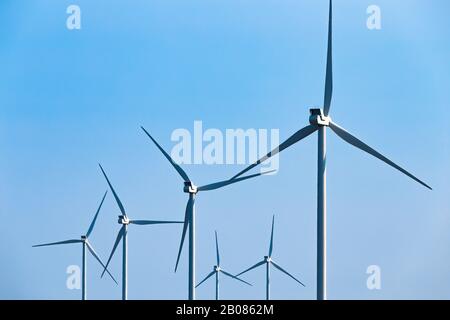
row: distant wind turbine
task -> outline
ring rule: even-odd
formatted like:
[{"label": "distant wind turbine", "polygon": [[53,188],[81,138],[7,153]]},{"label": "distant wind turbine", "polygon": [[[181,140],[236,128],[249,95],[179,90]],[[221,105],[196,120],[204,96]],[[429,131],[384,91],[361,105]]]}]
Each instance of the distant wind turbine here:
[{"label": "distant wind turbine", "polygon": [[267,256],[264,256],[264,259],[249,268],[238,274],[235,276],[239,276],[245,273],[261,266],[265,264],[266,266],[266,300],[270,300],[270,265],[273,265],[277,269],[285,274],[300,284],[300,285],[305,286],[303,283],[275,262],[272,258],[273,246],[274,224],[274,220],[275,216],[273,216],[272,223],[271,236],[270,241],[269,252]]},{"label": "distant wind turbine", "polygon": [[119,208],[122,214],[117,218],[119,218],[118,223],[122,225],[119,231],[111,252],[103,272],[102,274],[102,278],[111,260],[120,241],[122,240],[123,249],[122,262],[122,300],[127,300],[127,276],[128,272],[127,255],[127,238],[128,226],[129,224],[142,225],[170,224],[177,223],[183,223],[180,221],[166,221],[144,220],[130,220],[127,215],[123,205],[114,189],[101,165],[99,164],[101,170],[113,194]]},{"label": "distant wind turbine", "polygon": [[195,203],[195,198],[198,192],[203,191],[207,191],[219,189],[228,185],[259,176],[263,174],[268,174],[275,171],[270,171],[242,177],[235,179],[231,179],[206,185],[199,187],[193,184],[193,183],[186,173],[169,155],[145,129],[143,126],[141,128],[175,169],[184,181],[184,187],[183,191],[188,194],[188,200],[185,212],[185,216],[183,230],[179,249],[175,269],[175,273],[177,269],[187,230],[189,226],[189,260],[188,293],[188,300],[195,300]]},{"label": "distant wind turbine", "polygon": [[33,245],[33,247],[39,247],[59,245],[67,244],[82,243],[82,300],[87,300],[87,270],[86,251],[86,247],[89,251],[100,264],[109,275],[113,281],[117,284],[117,282],[106,267],[90,243],[88,239],[93,230],[95,224],[101,208],[108,191],[106,191],[102,199],[94,217],[90,225],[86,234],[81,236],[81,239],[73,239],[62,241],[50,243],[41,244],[37,245]]},{"label": "distant wind turbine", "polygon": [[217,231],[215,231],[216,256],[216,264],[217,265],[213,266],[213,271],[212,271],[198,284],[197,284],[196,288],[198,287],[207,280],[214,275],[215,275],[216,280],[215,293],[215,299],[219,301],[219,274],[222,273],[227,276],[231,278],[242,282],[246,284],[251,286],[251,284],[246,281],[243,280],[236,276],[231,274],[220,267],[220,256],[218,242],[217,235]]},{"label": "distant wind turbine", "polygon": [[360,140],[348,132],[330,119],[329,114],[332,98],[333,85],[332,64],[332,0],[330,0],[329,14],[328,37],[327,63],[326,72],[324,104],[323,109],[318,108],[310,109],[309,125],[301,129],[295,133],[271,152],[233,177],[233,179],[238,177],[266,160],[310,135],[318,130],[318,156],[317,211],[317,300],[324,300],[327,298],[326,273],[326,169],[326,128],[330,127],[333,132],[346,142],[368,153],[396,169],[427,188],[431,190],[431,187]]}]

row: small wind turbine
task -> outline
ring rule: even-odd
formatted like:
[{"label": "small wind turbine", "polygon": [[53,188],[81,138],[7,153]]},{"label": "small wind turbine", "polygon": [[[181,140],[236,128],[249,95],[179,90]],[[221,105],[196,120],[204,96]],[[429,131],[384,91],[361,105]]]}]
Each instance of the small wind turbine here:
[{"label": "small wind turbine", "polygon": [[431,187],[372,148],[348,132],[330,119],[329,113],[332,99],[333,84],[332,65],[332,0],[330,0],[329,14],[328,37],[327,64],[326,71],[324,105],[323,109],[319,108],[310,109],[309,125],[301,129],[295,133],[271,152],[233,177],[237,178],[243,174],[266,160],[300,141],[318,130],[318,148],[317,203],[317,300],[326,300],[327,296],[326,275],[326,236],[327,232],[326,225],[326,130],[329,126],[333,132],[346,142],[368,153],[396,169],[432,191]]},{"label": "small wind turbine", "polygon": [[37,245],[33,245],[33,247],[39,247],[59,245],[67,244],[82,243],[82,300],[87,300],[87,270],[86,251],[86,247],[94,257],[107,272],[113,281],[117,284],[117,282],[108,270],[99,257],[90,243],[88,239],[93,230],[95,224],[99,213],[108,191],[106,191],[102,199],[94,217],[90,225],[86,234],[81,236],[81,239],[73,239],[62,241],[50,243],[41,244]]},{"label": "small wind turbine", "polygon": [[251,267],[236,275],[237,277],[245,273],[265,264],[266,266],[266,300],[270,300],[270,265],[273,265],[274,267],[293,279],[294,280],[304,287],[305,285],[291,274],[284,269],[279,265],[272,259],[273,245],[274,223],[274,217],[273,215],[270,244],[268,256],[264,256],[263,260],[257,263]]},{"label": "small wind turbine", "polygon": [[127,215],[123,205],[115,191],[106,174],[101,165],[99,164],[101,170],[113,194],[122,215],[119,215],[118,223],[122,225],[118,233],[110,255],[107,262],[102,274],[102,278],[111,260],[120,241],[122,240],[123,249],[122,262],[122,300],[127,300],[127,276],[128,272],[127,255],[127,238],[128,226],[129,224],[142,225],[169,224],[178,223],[183,223],[180,221],[166,221],[144,220],[130,220]]},{"label": "small wind turbine", "polygon": [[227,276],[234,279],[242,282],[246,284],[251,286],[251,284],[241,279],[240,278],[229,273],[220,267],[220,256],[218,242],[217,235],[217,231],[215,231],[216,254],[216,264],[217,265],[213,266],[213,271],[210,272],[195,288],[199,287],[199,286],[207,280],[214,275],[215,275],[216,284],[215,299],[219,301],[219,274],[222,273]]},{"label": "small wind turbine", "polygon": [[188,300],[195,300],[195,203],[195,198],[198,192],[203,191],[207,191],[219,189],[228,185],[259,176],[263,174],[268,174],[274,172],[274,170],[262,173],[254,174],[235,179],[231,179],[198,187],[192,182],[186,173],[169,155],[145,129],[144,127],[140,127],[153,142],[182,178],[184,181],[184,187],[183,191],[188,194],[188,200],[185,212],[185,217],[181,240],[176,263],[175,270],[176,273],[187,230],[189,226],[189,266],[188,289]]}]

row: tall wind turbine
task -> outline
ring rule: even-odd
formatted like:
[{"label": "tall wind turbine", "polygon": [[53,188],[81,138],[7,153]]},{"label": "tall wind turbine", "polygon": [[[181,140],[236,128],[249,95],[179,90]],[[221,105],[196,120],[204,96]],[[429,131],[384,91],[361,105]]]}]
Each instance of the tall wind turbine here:
[{"label": "tall wind turbine", "polygon": [[237,178],[249,170],[273,156],[303,139],[315,132],[318,131],[318,148],[317,203],[317,300],[324,300],[327,298],[326,283],[326,177],[326,130],[329,126],[333,132],[346,142],[364,151],[377,158],[396,169],[432,191],[431,187],[360,140],[348,132],[343,128],[331,120],[329,113],[331,104],[333,87],[332,64],[332,0],[330,0],[329,15],[327,61],[325,87],[324,104],[323,108],[315,108],[310,110],[309,125],[301,129],[295,133],[278,147],[268,154],[233,177]]},{"label": "tall wind turbine", "polygon": [[107,262],[102,274],[102,278],[114,254],[117,247],[122,239],[123,250],[122,257],[122,300],[127,300],[127,295],[128,291],[127,282],[128,266],[127,262],[128,257],[127,253],[128,249],[127,235],[128,231],[128,224],[143,225],[170,224],[177,223],[183,223],[180,221],[166,221],[144,220],[133,220],[129,219],[122,203],[114,189],[101,165],[99,164],[101,170],[113,194],[119,208],[122,214],[118,216],[118,223],[122,225],[118,233],[110,255]]},{"label": "tall wind turbine", "polygon": [[79,243],[83,244],[82,245],[82,300],[87,300],[87,271],[86,250],[87,249],[107,272],[113,281],[117,284],[117,282],[108,270],[101,260],[91,244],[88,239],[93,230],[95,224],[99,213],[107,193],[107,190],[103,197],[92,221],[90,225],[86,234],[81,236],[81,239],[73,239],[62,241],[50,243],[41,244],[37,245],[33,245],[33,247],[39,247],[59,245]]},{"label": "tall wind turbine", "polygon": [[219,301],[219,274],[222,273],[226,276],[244,283],[251,286],[251,284],[241,279],[240,278],[229,273],[220,267],[220,256],[218,242],[217,235],[217,231],[215,231],[216,256],[216,264],[217,265],[213,266],[213,271],[210,272],[195,288],[199,287],[199,286],[207,280],[214,275],[215,275],[215,284],[216,282],[215,290],[216,288],[215,295],[215,299]]},{"label": "tall wind turbine", "polygon": [[175,273],[177,269],[187,230],[189,226],[189,265],[188,288],[188,300],[195,300],[195,217],[195,198],[198,192],[203,191],[207,191],[219,189],[228,185],[259,176],[263,174],[268,174],[274,171],[269,171],[264,173],[260,173],[233,179],[226,180],[198,187],[193,183],[186,173],[169,155],[145,129],[144,127],[140,127],[153,142],[178,173],[184,181],[184,187],[183,191],[188,194],[188,200],[185,212],[184,224],[175,269]]},{"label": "tall wind turbine", "polygon": [[266,300],[270,300],[270,265],[273,265],[277,269],[285,274],[290,277],[304,287],[305,285],[291,274],[279,265],[272,259],[273,245],[274,224],[274,220],[275,216],[273,216],[272,223],[271,236],[269,250],[268,255],[264,256],[263,260],[257,263],[249,268],[238,274],[235,276],[239,276],[245,273],[266,264]]}]

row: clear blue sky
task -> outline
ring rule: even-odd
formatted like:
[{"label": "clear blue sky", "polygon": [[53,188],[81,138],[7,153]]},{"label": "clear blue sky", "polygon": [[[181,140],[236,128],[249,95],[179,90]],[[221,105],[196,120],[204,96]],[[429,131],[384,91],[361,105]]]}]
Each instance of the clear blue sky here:
[{"label": "clear blue sky", "polygon": [[[79,299],[81,291],[66,289],[66,266],[81,263],[81,248],[74,246],[33,249],[31,244],[77,237],[85,233],[106,186],[96,163],[102,162],[131,217],[146,219],[183,219],[186,198],[178,175],[138,128],[142,123],[169,150],[175,145],[169,138],[174,128],[192,129],[194,120],[202,120],[205,128],[279,128],[282,140],[308,122],[308,107],[323,103],[328,1],[171,1],[3,0],[0,4],[0,212],[2,223],[0,238],[0,298]],[[329,135],[328,187],[329,193],[329,299],[450,298],[450,202],[449,191],[450,47],[449,4],[447,0],[375,1],[334,1],[334,61],[335,85],[332,115],[337,122],[435,187],[431,192],[391,168]],[[276,299],[315,299],[316,205],[316,137],[311,137],[281,155],[279,174],[199,195],[197,203],[198,239],[197,279],[209,273],[214,263],[213,230],[218,229],[224,269],[237,273],[266,255],[272,214],[276,214],[274,259],[306,283],[306,289],[274,270],[272,296]],[[132,226],[129,233],[129,297],[133,299],[184,299],[187,294],[187,256],[184,250],[178,274],[173,273],[181,228],[177,226],[144,227]],[[105,259],[116,237],[118,208],[109,195],[90,240]],[[255,284],[249,289],[226,279],[222,282],[222,298],[251,299],[264,298],[264,271],[260,268],[245,278]],[[99,279],[101,269],[91,257],[88,262],[89,298],[119,299],[121,289],[106,278]],[[244,167],[236,165],[190,165],[184,167],[198,185],[228,178]],[[82,9],[82,30],[66,30],[66,7],[74,2]],[[375,264],[382,268],[382,290],[370,292],[366,287],[366,267]],[[382,9],[382,30],[373,32],[366,28],[366,8],[375,3]],[[213,281],[198,289],[198,298],[213,298]],[[112,262],[111,271],[120,279],[120,250]]]}]

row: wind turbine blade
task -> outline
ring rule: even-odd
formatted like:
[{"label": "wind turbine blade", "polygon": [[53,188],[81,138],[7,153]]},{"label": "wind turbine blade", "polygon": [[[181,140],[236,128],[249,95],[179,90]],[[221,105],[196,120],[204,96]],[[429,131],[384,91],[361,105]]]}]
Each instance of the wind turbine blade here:
[{"label": "wind turbine blade", "polygon": [[169,155],[157,142],[147,131],[144,127],[141,126],[141,128],[146,134],[153,142],[175,169],[184,180],[186,182],[190,182],[190,180],[188,176],[184,170],[176,163],[175,162]]},{"label": "wind turbine blade", "polygon": [[234,279],[244,283],[250,286],[251,286],[253,285],[248,282],[244,280],[239,278],[239,277],[233,275],[221,269],[220,272],[221,272],[229,277],[233,278]]},{"label": "wind turbine blade", "polygon": [[99,163],[99,166],[110,188],[118,205],[121,212],[125,217],[127,216],[124,208],[122,203],[119,198],[114,189],[101,165]]},{"label": "wind turbine blade", "polygon": [[292,275],[277,264],[272,260],[271,262],[274,266],[275,267],[279,270],[287,275],[300,284],[305,287],[305,285],[299,280]]},{"label": "wind turbine blade", "polygon": [[94,249],[89,242],[86,242],[87,247],[88,249],[94,257],[106,271],[113,281],[117,284],[119,283],[115,279],[110,272],[103,263]]},{"label": "wind turbine blade", "polygon": [[275,215],[273,215],[272,225],[271,234],[270,244],[269,251],[269,257],[271,257],[273,250],[273,242],[274,226],[274,219]]},{"label": "wind turbine blade", "polygon": [[56,242],[40,244],[31,246],[34,247],[38,247],[49,246],[58,245],[67,244],[80,243],[84,241],[75,239],[73,240],[68,240]]},{"label": "wind turbine blade", "polygon": [[310,135],[316,131],[318,127],[314,125],[308,125],[295,133],[285,141],[279,145],[279,146],[263,157],[237,174],[230,179],[235,179],[270,158],[281,152],[285,149],[289,147]]},{"label": "wind turbine blade", "polygon": [[274,172],[277,170],[270,170],[272,171],[263,172],[246,176],[237,178],[234,178],[227,180],[214,183],[199,187],[198,187],[197,191],[209,191],[218,189],[226,186],[232,184],[249,179],[263,175],[269,174]]},{"label": "wind turbine blade", "polygon": [[182,221],[164,221],[146,220],[130,220],[129,224],[142,225],[147,225],[164,224],[180,224],[184,222]]},{"label": "wind turbine blade", "polygon": [[109,257],[102,273],[101,277],[103,277],[105,272],[106,272],[110,262],[116,250],[119,243],[122,239],[123,236],[125,232],[125,226],[123,225],[120,229],[116,238],[113,248]]},{"label": "wind turbine blade", "polygon": [[191,215],[194,203],[194,199],[193,198],[189,198],[186,208],[185,213],[185,217],[182,234],[176,263],[175,270],[176,273],[178,266],[184,242],[187,230],[189,224],[191,219]]},{"label": "wind turbine blade", "polygon": [[108,191],[106,191],[102,199],[91,224],[86,234],[86,237],[89,237],[93,229],[99,213],[104,201]]},{"label": "wind turbine blade", "polygon": [[200,283],[199,283],[194,287],[196,288],[198,287],[212,276],[215,274],[215,271],[210,272]]},{"label": "wind turbine blade", "polygon": [[220,266],[220,258],[219,249],[218,242],[217,231],[215,231],[215,235],[216,249],[216,256],[217,266]]},{"label": "wind turbine blade", "polygon": [[428,185],[410,173],[393,162],[360,140],[355,137],[344,129],[335,123],[330,122],[330,126],[333,131],[341,138],[345,141],[354,146],[368,153],[377,158],[396,169],[427,188],[431,190],[433,189]]},{"label": "wind turbine blade", "polygon": [[262,261],[261,261],[257,263],[251,267],[236,275],[237,277],[241,275],[258,267],[266,263],[266,261],[264,260]]},{"label": "wind turbine blade", "polygon": [[325,86],[324,105],[324,112],[325,116],[328,116],[332,98],[333,87],[333,83],[332,50],[332,0],[330,0],[329,11],[328,39],[327,59],[326,76]]}]

